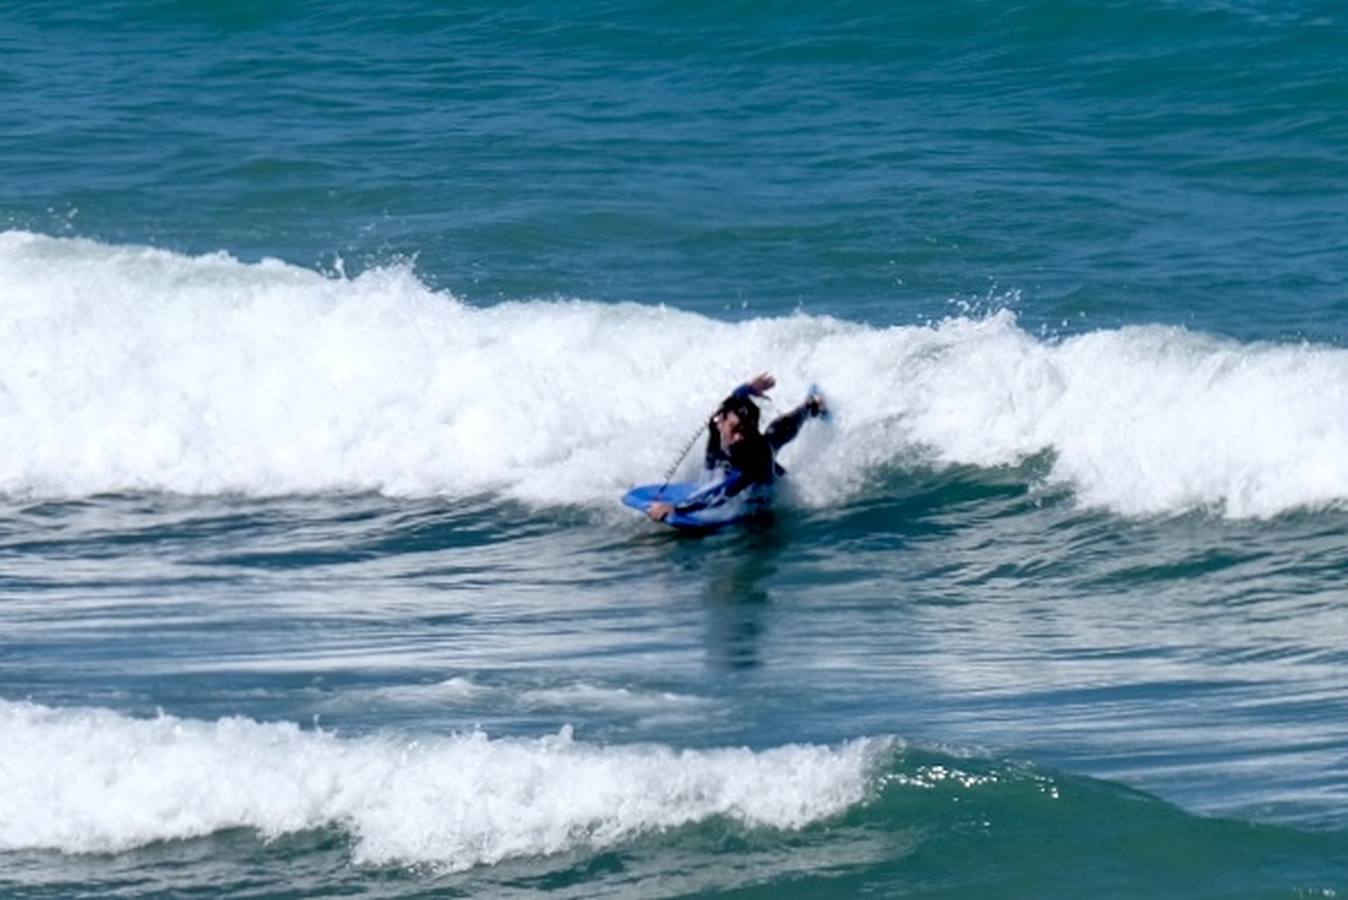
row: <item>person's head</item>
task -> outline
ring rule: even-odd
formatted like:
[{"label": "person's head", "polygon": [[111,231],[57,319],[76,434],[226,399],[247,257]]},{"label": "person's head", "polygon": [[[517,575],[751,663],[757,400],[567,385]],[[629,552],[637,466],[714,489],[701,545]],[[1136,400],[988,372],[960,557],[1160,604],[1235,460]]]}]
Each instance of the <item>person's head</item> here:
[{"label": "person's head", "polygon": [[747,437],[758,435],[759,421],[759,411],[757,406],[746,397],[732,397],[722,405],[712,419],[712,423],[717,429],[722,447],[731,447]]}]

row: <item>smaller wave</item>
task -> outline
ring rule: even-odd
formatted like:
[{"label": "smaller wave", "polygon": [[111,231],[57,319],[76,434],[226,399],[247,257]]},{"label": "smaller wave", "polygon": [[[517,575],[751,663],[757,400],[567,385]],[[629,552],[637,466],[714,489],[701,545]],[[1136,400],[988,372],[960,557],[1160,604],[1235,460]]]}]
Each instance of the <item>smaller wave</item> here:
[{"label": "smaller wave", "polygon": [[694,709],[706,707],[710,702],[704,698],[665,692],[637,691],[628,688],[594,685],[583,682],[565,686],[530,690],[523,693],[520,698],[526,705],[542,708],[572,709],[576,708],[625,713],[654,713],[682,709]]},{"label": "smaller wave", "polygon": [[345,711],[368,708],[372,704],[389,705],[397,707],[426,708],[469,705],[494,695],[497,689],[479,683],[466,676],[455,676],[442,681],[426,684],[407,684],[365,689],[354,689],[344,690],[324,699],[320,706],[326,711]]},{"label": "smaller wave", "polygon": [[0,850],[46,849],[70,853],[122,852],[154,842],[199,837],[235,828],[253,829],[268,838],[325,827],[339,827],[354,836],[356,862],[374,864],[427,864],[450,871],[579,849],[601,849],[658,831],[721,819],[745,828],[798,829],[843,813],[870,797],[897,743],[891,739],[857,739],[838,746],[788,745],[757,751],[741,748],[681,750],[658,744],[604,746],[575,740],[569,728],[538,739],[493,739],[482,733],[414,739],[389,735],[346,738],[285,723],[262,723],[242,717],[199,722],[166,715],[144,720],[101,709],[57,709],[26,702],[0,701],[0,732],[6,736],[5,757],[0,769]]},{"label": "smaller wave", "polygon": [[598,712],[636,718],[641,725],[695,719],[703,722],[718,706],[712,699],[687,694],[581,682],[525,689],[481,683],[465,676],[455,676],[440,682],[389,686],[363,690],[346,690],[322,703],[322,709],[331,712],[345,712],[355,709],[368,709],[373,704],[426,709],[470,706],[489,702],[493,707],[506,709]]}]

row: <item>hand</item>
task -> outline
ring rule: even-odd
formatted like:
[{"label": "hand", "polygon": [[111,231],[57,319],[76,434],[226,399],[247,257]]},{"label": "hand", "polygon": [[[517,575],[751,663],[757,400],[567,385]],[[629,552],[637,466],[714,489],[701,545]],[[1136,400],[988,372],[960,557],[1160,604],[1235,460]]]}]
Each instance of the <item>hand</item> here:
[{"label": "hand", "polygon": [[776,385],[775,378],[765,371],[748,382],[748,386],[752,395],[758,396],[764,396],[768,390],[772,389]]},{"label": "hand", "polygon": [[804,404],[807,410],[812,417],[817,417],[826,414],[828,410],[826,402],[824,398],[817,394],[811,394],[807,399]]},{"label": "hand", "polygon": [[653,521],[660,522],[664,521],[673,510],[673,505],[662,502],[652,502],[647,509],[647,514]]}]

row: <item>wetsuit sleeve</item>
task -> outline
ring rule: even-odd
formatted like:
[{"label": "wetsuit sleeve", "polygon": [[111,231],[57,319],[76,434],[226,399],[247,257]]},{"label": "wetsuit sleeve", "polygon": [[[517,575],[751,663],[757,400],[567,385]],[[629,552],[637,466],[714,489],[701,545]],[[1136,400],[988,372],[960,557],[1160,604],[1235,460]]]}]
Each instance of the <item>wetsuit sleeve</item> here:
[{"label": "wetsuit sleeve", "polygon": [[765,436],[774,451],[780,448],[795,438],[804,421],[816,414],[815,409],[811,404],[806,403],[774,420],[767,428]]},{"label": "wetsuit sleeve", "polygon": [[747,480],[742,473],[734,472],[721,481],[712,484],[692,494],[683,501],[674,505],[674,509],[681,513],[695,512],[720,503],[732,497],[747,487]]}]

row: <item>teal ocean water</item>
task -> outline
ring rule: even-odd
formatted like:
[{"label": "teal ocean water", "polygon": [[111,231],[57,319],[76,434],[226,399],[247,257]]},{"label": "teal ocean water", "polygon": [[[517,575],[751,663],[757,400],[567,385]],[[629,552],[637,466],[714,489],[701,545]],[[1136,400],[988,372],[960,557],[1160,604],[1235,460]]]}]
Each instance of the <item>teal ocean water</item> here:
[{"label": "teal ocean water", "polygon": [[[1348,642],[1348,17],[1341,3],[1214,2],[450,4],[42,1],[0,9],[0,894],[11,897],[1333,897],[1348,891]],[[631,485],[659,480],[726,391],[765,369],[778,377],[769,415],[821,384],[834,411],[781,453],[789,475],[773,521],[695,538],[651,524],[617,503]]]}]

